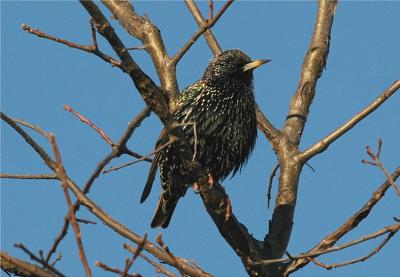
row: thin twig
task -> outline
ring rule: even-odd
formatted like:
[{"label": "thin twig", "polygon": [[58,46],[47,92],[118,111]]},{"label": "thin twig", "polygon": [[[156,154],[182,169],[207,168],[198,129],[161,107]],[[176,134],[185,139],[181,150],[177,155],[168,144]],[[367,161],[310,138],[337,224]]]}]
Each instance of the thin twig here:
[{"label": "thin twig", "polygon": [[320,256],[329,253],[339,251],[344,249],[367,241],[379,237],[388,233],[388,235],[382,243],[370,253],[368,254],[368,258],[379,251],[386,243],[400,228],[400,224],[395,224],[393,225],[387,226],[375,232],[357,239],[334,247],[330,247],[322,250],[314,251],[309,251],[304,254],[302,254],[295,256],[290,256],[287,258],[276,259],[255,261],[254,260],[253,264],[264,264],[283,263],[295,260],[306,258],[312,258]]},{"label": "thin twig", "polygon": [[[143,238],[119,222],[114,219],[109,215],[99,206],[87,197],[73,181],[67,178],[67,183],[68,187],[76,196],[79,202],[90,212],[100,219],[104,224],[108,226],[120,235],[134,242],[139,243],[143,240]],[[171,265],[175,264],[169,255],[162,249],[147,240],[144,245],[144,249],[156,257]],[[195,277],[210,277],[210,274],[205,274],[197,268],[194,267],[189,264],[185,264],[184,270],[186,274]]]},{"label": "thin twig", "polygon": [[138,247],[136,251],[133,256],[129,259],[126,260],[124,271],[122,272],[121,277],[126,277],[130,268],[131,268],[133,264],[137,258],[143,250],[144,245],[147,239],[147,232],[143,237],[142,241],[138,244]]},{"label": "thin twig", "polygon": [[381,151],[382,147],[382,138],[378,139],[378,149],[377,154],[373,153],[372,149],[368,146],[366,146],[367,152],[368,155],[372,158],[373,162],[371,161],[366,160],[362,160],[363,163],[368,164],[379,167],[379,168],[383,173],[393,188],[397,193],[398,196],[400,196],[400,190],[391,177],[389,173],[383,164],[380,158]]},{"label": "thin twig", "polygon": [[95,51],[99,50],[98,49],[98,46],[96,33],[96,29],[95,27],[93,18],[91,16],[90,21],[90,27],[92,38],[93,46],[92,46]]},{"label": "thin twig", "polygon": [[[386,192],[391,186],[390,182],[387,179],[372,195],[370,199],[369,198],[361,209],[360,209],[353,215],[343,224],[333,232],[325,237],[315,246],[310,250],[306,253],[314,253],[318,251],[322,251],[333,246],[337,241],[352,230],[357,227],[360,222],[367,217],[375,205],[382,199]],[[286,270],[286,274],[289,274],[303,267],[309,263],[309,260],[301,258],[302,259],[295,260]],[[398,167],[391,177],[394,181],[400,176],[400,167]]]},{"label": "thin twig", "polygon": [[80,228],[75,216],[75,211],[69,194],[68,187],[67,182],[68,184],[68,178],[64,167],[62,161],[59,149],[57,144],[55,138],[54,134],[50,133],[49,136],[49,140],[52,146],[54,154],[56,161],[55,171],[61,181],[62,185],[62,189],[63,189],[69,212],[69,219],[73,228],[78,247],[79,251],[79,255],[87,277],[91,277],[92,275],[84,250],[83,244],[81,239],[81,235]]},{"label": "thin twig", "polygon": [[[118,274],[118,275],[122,275],[123,273],[124,272],[115,267],[111,267],[102,262],[98,261],[96,261],[95,264],[98,268],[99,267],[105,271],[106,271]],[[128,277],[141,277],[141,275],[139,274],[126,274],[123,276]]]},{"label": "thin twig", "polygon": [[52,272],[60,276],[64,276],[64,275],[51,265],[49,264],[44,260],[38,257],[34,254],[27,248],[21,243],[17,243],[13,245],[20,249],[28,255],[33,260],[41,264],[44,268],[45,269],[47,269]]},{"label": "thin twig", "polygon": [[157,148],[156,150],[146,155],[139,159],[126,163],[116,166],[110,167],[110,168],[103,171],[103,174],[106,174],[112,171],[115,171],[123,168],[137,163],[143,161],[148,158],[154,155],[165,148],[175,143],[175,140],[172,138],[166,143]]},{"label": "thin twig", "polygon": [[62,254],[63,253],[59,252],[56,258],[51,264],[53,266],[55,266],[56,263],[62,259]]},{"label": "thin twig", "polygon": [[51,170],[54,170],[54,162],[42,147],[37,144],[32,138],[32,137],[25,132],[22,128],[18,126],[14,120],[10,118],[2,112],[0,112],[1,118],[3,120],[9,125],[17,131],[25,140],[35,151],[42,159]]},{"label": "thin twig", "polygon": [[223,14],[233,2],[233,0],[227,0],[224,5],[217,14],[216,16],[215,16],[210,20],[204,23],[202,26],[189,40],[175,55],[171,60],[171,64],[172,64],[176,65],[183,56],[203,33],[214,26],[215,24]]},{"label": "thin twig", "polygon": [[85,219],[76,218],[76,221],[81,223],[88,224],[96,225],[97,223],[97,222]]},{"label": "thin twig", "polygon": [[65,275],[56,274],[52,272],[46,271],[46,270],[35,265],[19,259],[8,254],[8,253],[1,251],[0,254],[0,259],[1,269],[4,270],[7,274],[10,273],[20,276],[26,276],[49,277],[60,277]]},{"label": "thin twig", "polygon": [[173,261],[174,263],[174,267],[176,267],[179,271],[182,277],[186,276],[185,275],[185,273],[180,262],[178,260],[169,249],[169,248],[164,242],[162,239],[162,235],[160,234],[159,234],[156,239],[157,243],[164,249]]},{"label": "thin twig", "polygon": [[82,115],[78,112],[73,109],[72,108],[72,107],[68,105],[64,105],[64,109],[71,113],[77,117],[83,122],[95,130],[109,145],[113,146],[114,144],[104,131],[97,127],[93,122]]},{"label": "thin twig", "polygon": [[339,263],[329,264],[325,264],[321,262],[316,263],[316,259],[311,259],[311,261],[324,268],[329,270],[335,268],[341,267],[353,264],[360,262],[363,262],[371,257],[380,251],[385,245],[394,235],[398,230],[397,230],[393,232],[390,232],[387,236],[379,245],[366,255],[359,258],[353,259],[345,262]]},{"label": "thin twig", "polygon": [[[205,21],[205,19],[202,15],[195,1],[193,0],[185,0],[185,3],[200,28],[202,27]],[[220,46],[211,29],[208,29],[208,30],[204,32],[204,36],[209,47],[213,53],[215,55],[219,54],[223,51],[222,50]]]},{"label": "thin twig", "polygon": [[146,46],[144,45],[140,45],[142,46],[130,47],[126,48],[126,50],[142,50],[146,49]]},{"label": "thin twig", "polygon": [[209,7],[209,19],[207,20],[211,20],[213,17],[213,6],[214,8],[213,4],[213,0],[209,0],[209,5],[208,3]]},{"label": "thin twig", "polygon": [[57,175],[53,173],[54,174],[12,174],[0,173],[0,178],[19,179],[36,179],[51,180],[58,179]]},{"label": "thin twig", "polygon": [[400,80],[395,82],[365,108],[344,124],[340,127],[324,138],[317,143],[310,147],[301,154],[301,158],[306,161],[318,154],[324,151],[335,141],[356,125],[366,117],[374,111],[397,91],[400,87]]},{"label": "thin twig", "polygon": [[27,127],[37,132],[43,136],[47,139],[48,137],[48,133],[46,132],[41,128],[37,125],[34,125],[28,122],[21,119],[16,118],[12,118],[14,121],[15,122],[19,124]]},{"label": "thin twig", "polygon": [[[96,168],[85,184],[83,189],[83,193],[88,193],[94,181],[99,175],[106,165],[114,158],[119,156],[124,150],[124,148],[126,152],[130,151],[126,149],[126,144],[136,129],[141,123],[144,119],[150,115],[150,110],[147,106],[136,116],[129,122],[127,130],[126,130],[112,150],[102,161],[100,161]],[[69,222],[68,217],[65,217],[64,223],[59,234],[55,239],[54,242],[47,255],[46,261],[48,262],[60,243],[67,233]],[[75,211],[79,209],[80,204],[77,200],[74,205],[74,209]],[[142,157],[141,154],[137,156]]]},{"label": "thin twig", "polygon": [[[68,41],[64,39],[55,37],[47,34],[43,32],[38,29],[31,28],[31,27],[25,24],[21,24],[21,29],[29,33],[36,35],[36,36],[60,43],[76,49],[82,50],[86,52],[91,53],[99,57],[105,61],[111,64],[112,66],[121,67],[121,62],[115,59],[108,55],[107,55],[100,51],[98,49],[96,40],[94,40],[95,45],[82,45]],[[96,38],[93,35],[93,31],[91,28],[92,32],[92,38]]]},{"label": "thin twig", "polygon": [[[140,251],[139,256],[142,258],[147,262],[153,266],[156,270],[156,272],[163,274],[170,277],[176,277],[176,275],[170,271],[165,268],[164,266],[159,263],[156,262],[145,255],[141,252]],[[128,244],[123,244],[124,248],[134,254],[138,252],[137,251],[138,249]],[[204,272],[207,277],[206,272]]]}]

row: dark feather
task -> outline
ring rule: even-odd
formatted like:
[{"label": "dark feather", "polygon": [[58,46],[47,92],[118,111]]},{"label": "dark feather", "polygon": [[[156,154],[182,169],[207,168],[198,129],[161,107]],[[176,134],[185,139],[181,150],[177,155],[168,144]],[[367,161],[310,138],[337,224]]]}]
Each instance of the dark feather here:
[{"label": "dark feather", "polygon": [[[253,79],[252,70],[266,61],[258,61],[254,64],[251,59],[240,50],[228,50],[214,57],[208,66],[202,78],[182,92],[171,112],[176,121],[183,124],[182,128],[186,139],[190,146],[197,149],[196,159],[212,176],[215,181],[219,182],[239,171],[246,162],[255,145],[257,134],[257,128],[252,80]],[[141,202],[145,200],[149,194],[155,177],[157,165],[160,169],[160,173],[162,189],[161,194],[151,227],[167,227],[180,197],[184,196],[189,186],[196,181],[190,176],[185,175],[185,169],[175,145],[169,145],[157,154],[154,160],[142,195]],[[155,147],[159,147],[168,141],[168,135],[164,129]],[[197,130],[197,136],[193,133]]]}]

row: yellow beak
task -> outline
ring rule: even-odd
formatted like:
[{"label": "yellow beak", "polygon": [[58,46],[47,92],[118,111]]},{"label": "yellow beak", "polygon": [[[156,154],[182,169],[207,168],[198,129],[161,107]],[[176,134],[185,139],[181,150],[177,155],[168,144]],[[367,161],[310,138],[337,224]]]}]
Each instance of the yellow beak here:
[{"label": "yellow beak", "polygon": [[242,67],[243,72],[250,70],[252,70],[262,65],[271,61],[270,59],[259,59],[261,60],[256,60],[249,63]]}]

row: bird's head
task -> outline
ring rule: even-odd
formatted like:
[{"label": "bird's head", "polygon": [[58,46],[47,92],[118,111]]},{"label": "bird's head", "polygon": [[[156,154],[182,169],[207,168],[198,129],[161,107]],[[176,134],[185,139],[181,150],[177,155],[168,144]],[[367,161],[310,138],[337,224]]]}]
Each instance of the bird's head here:
[{"label": "bird's head", "polygon": [[252,60],[244,53],[240,50],[236,49],[227,50],[215,56],[211,61],[206,70],[204,74],[204,78],[208,80],[227,80],[232,79],[239,80],[248,80],[250,83],[252,79],[252,71],[256,68],[270,61],[271,60]]}]

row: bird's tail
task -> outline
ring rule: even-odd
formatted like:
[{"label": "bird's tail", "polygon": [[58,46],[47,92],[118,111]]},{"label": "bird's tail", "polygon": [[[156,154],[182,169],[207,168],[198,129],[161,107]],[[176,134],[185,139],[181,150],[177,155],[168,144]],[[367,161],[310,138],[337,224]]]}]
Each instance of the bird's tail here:
[{"label": "bird's tail", "polygon": [[170,196],[169,196],[167,200],[163,192],[160,197],[151,225],[152,228],[161,227],[165,228],[168,226],[176,206],[180,197]]}]

